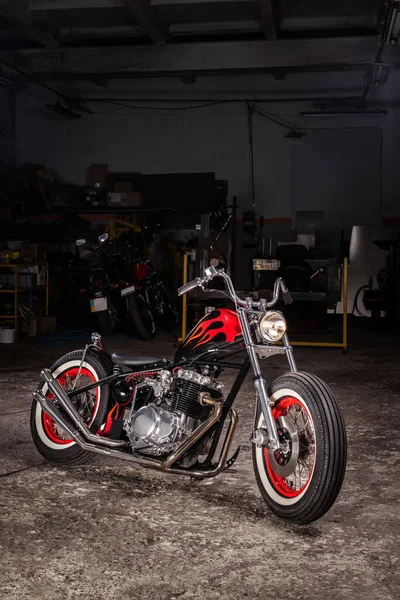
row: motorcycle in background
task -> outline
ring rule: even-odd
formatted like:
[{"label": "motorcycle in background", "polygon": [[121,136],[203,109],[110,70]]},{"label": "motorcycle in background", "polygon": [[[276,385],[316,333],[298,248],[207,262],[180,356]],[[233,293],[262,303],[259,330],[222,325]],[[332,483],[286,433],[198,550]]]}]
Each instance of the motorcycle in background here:
[{"label": "motorcycle in background", "polygon": [[162,317],[166,317],[176,325],[179,318],[177,308],[171,300],[165,287],[151,263],[144,255],[134,257],[132,254],[134,249],[128,240],[120,240],[118,248],[109,238],[108,232],[98,237],[98,243],[89,249],[85,248],[86,240],[80,239],[76,241],[81,258],[88,260],[90,272],[90,283],[89,292],[91,312],[96,313],[100,331],[104,335],[113,335],[118,327],[130,322],[134,327],[140,338],[144,340],[152,340],[156,333],[156,321]]}]

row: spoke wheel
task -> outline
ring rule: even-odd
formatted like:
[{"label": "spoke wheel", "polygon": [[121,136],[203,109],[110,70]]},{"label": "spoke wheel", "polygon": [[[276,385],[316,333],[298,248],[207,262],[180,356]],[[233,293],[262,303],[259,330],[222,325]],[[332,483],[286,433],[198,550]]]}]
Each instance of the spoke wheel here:
[{"label": "spoke wheel", "polygon": [[[43,457],[50,461],[61,464],[84,464],[94,455],[84,450],[73,441],[69,436],[42,408],[38,402],[34,399],[31,411],[31,431],[33,440],[37,449]],[[60,358],[51,368],[52,373],[66,391],[70,391],[98,381],[106,377],[109,373],[106,367],[97,355],[92,352],[88,352],[82,365],[82,351],[74,351]],[[81,415],[92,432],[96,432],[104,423],[108,409],[109,385],[103,385],[78,395],[72,400],[76,408]],[[49,399],[53,398],[45,383],[41,390]]]},{"label": "spoke wheel", "polygon": [[[345,474],[347,454],[347,440],[343,418],[339,407],[329,387],[318,378],[307,373],[296,372],[285,375],[274,381],[269,390],[269,397],[273,405],[272,411],[281,445],[279,449],[274,451],[263,446],[253,445],[252,451],[255,476],[262,496],[269,508],[278,516],[286,520],[300,524],[310,523],[322,517],[331,507],[339,494]],[[255,428],[265,428],[264,417],[259,407],[255,422]]]},{"label": "spoke wheel", "polygon": [[[86,368],[82,368],[79,373],[79,367],[74,367],[68,369],[56,378],[58,381],[67,392],[86,386],[96,381],[94,374]],[[96,389],[85,392],[74,397],[73,402],[78,411],[84,419],[89,428],[96,417],[100,395],[100,391],[97,387]],[[43,426],[45,431],[48,436],[54,443],[65,444],[73,443],[64,430],[46,413],[42,411]],[[54,398],[53,394],[49,393],[45,395],[50,399]]]},{"label": "spoke wheel", "polygon": [[311,417],[305,405],[297,398],[289,397],[280,401],[274,408],[272,412],[277,425],[278,436],[281,442],[281,449],[277,451],[264,449],[264,456],[269,479],[279,494],[291,498],[298,496],[305,490],[311,479],[315,463],[315,433]]}]

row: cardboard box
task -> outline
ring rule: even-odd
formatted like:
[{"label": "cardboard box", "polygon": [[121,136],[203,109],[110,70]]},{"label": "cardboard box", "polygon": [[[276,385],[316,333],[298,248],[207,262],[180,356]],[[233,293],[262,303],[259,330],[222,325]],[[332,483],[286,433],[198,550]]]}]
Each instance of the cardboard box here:
[{"label": "cardboard box", "polygon": [[60,185],[56,191],[56,196],[55,201],[52,205],[71,206],[77,206],[80,202],[83,196],[82,189],[84,189],[80,186],[72,185]]},{"label": "cardboard box", "polygon": [[32,264],[37,264],[41,262],[45,262],[46,256],[45,248],[43,244],[30,243],[24,242],[20,251],[20,256],[21,260],[27,263]]},{"label": "cardboard box", "polygon": [[143,194],[139,192],[121,193],[112,192],[108,194],[108,207],[121,207],[125,206],[130,207],[139,207],[143,205]]},{"label": "cardboard box", "polygon": [[36,337],[38,334],[38,320],[35,318],[30,320],[27,333],[29,337]]},{"label": "cardboard box", "polygon": [[104,164],[93,164],[87,168],[86,175],[86,182],[88,186],[95,188],[106,188],[106,183],[108,172],[108,165]]},{"label": "cardboard box", "polygon": [[[28,268],[22,268],[18,269],[18,275],[22,274],[32,276],[32,286],[46,286],[46,265],[32,265]],[[21,287],[29,287],[29,282],[26,286],[21,284]]]},{"label": "cardboard box", "polygon": [[30,320],[28,329],[27,333],[29,337],[35,337],[43,334],[54,333],[56,328],[56,317],[45,316],[43,317],[37,317]]},{"label": "cardboard box", "polygon": [[39,334],[52,333],[55,331],[56,325],[56,317],[46,316],[44,317],[40,317],[36,319],[38,332]]},{"label": "cardboard box", "polygon": [[143,194],[139,192],[132,192],[126,194],[126,198],[125,203],[126,201],[126,206],[133,207],[139,207],[143,205]]},{"label": "cardboard box", "polygon": [[133,190],[133,186],[132,182],[121,181],[119,182],[114,182],[114,192],[117,193],[131,193]]},{"label": "cardboard box", "polygon": [[11,206],[9,205],[3,205],[1,206],[0,207],[0,222],[8,223],[11,219]]},{"label": "cardboard box", "polygon": [[124,206],[126,201],[126,194],[124,193],[117,193],[113,192],[108,194],[108,205],[112,207],[115,206]]}]

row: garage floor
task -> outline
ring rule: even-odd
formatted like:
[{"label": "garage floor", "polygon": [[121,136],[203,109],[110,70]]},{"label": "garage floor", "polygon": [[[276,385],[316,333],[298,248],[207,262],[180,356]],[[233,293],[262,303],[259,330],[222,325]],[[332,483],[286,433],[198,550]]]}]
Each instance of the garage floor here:
[{"label": "garage floor", "polygon": [[[98,457],[88,466],[60,469],[44,463],[32,444],[29,429],[29,409],[38,371],[71,348],[19,344],[0,347],[0,551],[0,596],[2,600],[115,599],[167,600],[192,598],[201,600],[257,598],[311,600],[350,598],[354,600],[394,600],[400,597],[399,509],[400,423],[399,399],[400,343],[398,336],[378,340],[365,333],[363,342],[354,340],[347,357],[336,350],[296,349],[298,368],[316,373],[330,384],[340,401],[347,423],[349,442],[348,467],[344,487],[336,505],[322,520],[308,527],[290,526],[274,518],[264,506],[253,478],[249,438],[253,407],[252,381],[248,377],[237,405],[241,419],[238,440],[243,445],[236,472],[229,472],[214,480],[198,483],[174,476],[167,476]],[[171,357],[174,351],[171,338],[164,334],[152,345],[121,338],[109,344],[110,348]],[[286,367],[281,357],[273,357],[264,367],[273,379]]]}]

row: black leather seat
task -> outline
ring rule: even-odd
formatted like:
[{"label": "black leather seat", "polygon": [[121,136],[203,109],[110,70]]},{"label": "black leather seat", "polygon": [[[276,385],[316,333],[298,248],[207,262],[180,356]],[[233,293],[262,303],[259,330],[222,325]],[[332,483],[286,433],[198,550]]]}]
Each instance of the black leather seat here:
[{"label": "black leather seat", "polygon": [[150,368],[161,368],[167,366],[168,360],[157,357],[135,356],[126,356],[113,353],[111,358],[114,364],[122,365],[128,367],[132,368],[136,368],[139,370],[144,370]]}]

